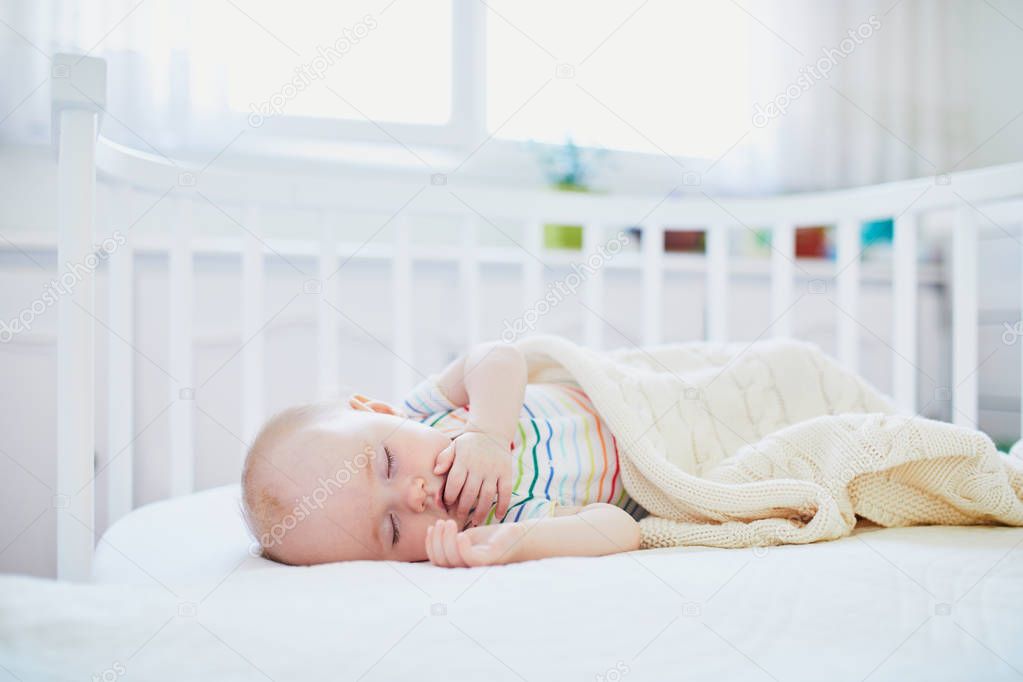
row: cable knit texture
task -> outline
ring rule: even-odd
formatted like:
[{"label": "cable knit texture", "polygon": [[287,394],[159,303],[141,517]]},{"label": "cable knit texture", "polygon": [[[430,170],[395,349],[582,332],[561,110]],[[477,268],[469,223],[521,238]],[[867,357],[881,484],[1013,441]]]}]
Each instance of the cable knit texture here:
[{"label": "cable knit texture", "polygon": [[888,398],[811,344],[784,339],[744,344],[687,343],[603,352],[583,348],[561,337],[537,335],[520,340],[517,344],[527,357],[530,383],[574,378],[586,392],[618,440],[623,480],[627,492],[652,514],[640,522],[644,547],[695,545],[742,547],[835,539],[851,533],[858,515],[883,526],[1003,524],[1023,527],[1023,450],[1003,456],[985,434],[968,428],[896,412]]}]

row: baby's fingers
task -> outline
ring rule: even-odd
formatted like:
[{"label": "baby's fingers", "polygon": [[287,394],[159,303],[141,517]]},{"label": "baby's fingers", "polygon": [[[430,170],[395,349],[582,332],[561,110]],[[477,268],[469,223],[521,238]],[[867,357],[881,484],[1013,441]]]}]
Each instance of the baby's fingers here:
[{"label": "baby's fingers", "polygon": [[474,504],[478,508],[481,502],[478,502],[482,480],[480,475],[470,473],[462,489],[457,510],[457,517],[462,520],[467,519],[471,508]]},{"label": "baby's fingers", "polygon": [[496,493],[496,482],[492,479],[488,479],[483,482],[480,493],[472,519],[473,525],[480,525],[486,518],[493,504]]},{"label": "baby's fingers", "polygon": [[443,522],[439,521],[432,526],[428,527],[427,532],[428,555],[432,563],[438,566],[445,567],[451,566],[444,548],[443,535]]},{"label": "baby's fingers", "polygon": [[438,455],[433,472],[437,475],[443,475],[449,471],[454,460],[455,452],[454,441]]},{"label": "baby's fingers", "polygon": [[437,563],[434,558],[433,547],[433,526],[428,526],[427,529],[425,541],[425,548],[429,562],[436,564]]},{"label": "baby's fingers", "polygon": [[447,565],[446,557],[442,549],[440,540],[441,536],[439,526],[436,524],[427,528],[426,544],[428,557],[432,564],[443,567]]},{"label": "baby's fingers", "polygon": [[507,514],[510,503],[513,485],[510,476],[503,476],[498,479],[497,488],[497,505],[495,511],[495,519],[500,520]]},{"label": "baby's fingers", "polygon": [[449,509],[453,507],[461,492],[465,483],[468,472],[462,463],[456,463],[448,473],[443,496],[446,505]]},{"label": "baby's fingers", "polygon": [[466,567],[467,565],[463,559],[457,541],[459,534],[457,525],[454,521],[448,520],[444,521],[443,534],[444,550],[448,560],[448,565],[452,567]]}]

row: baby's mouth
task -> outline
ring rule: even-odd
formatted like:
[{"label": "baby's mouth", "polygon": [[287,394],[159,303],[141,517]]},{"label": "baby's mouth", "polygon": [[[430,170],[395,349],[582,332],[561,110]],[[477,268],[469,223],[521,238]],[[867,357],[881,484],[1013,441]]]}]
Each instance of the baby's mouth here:
[{"label": "baby's mouth", "polygon": [[[443,476],[440,484],[434,495],[435,506],[438,510],[442,510],[446,516],[451,517],[453,513],[444,500],[444,492],[446,487],[447,475]],[[472,525],[471,520],[474,507],[470,511],[460,529],[464,531]]]},{"label": "baby's mouth", "polygon": [[451,514],[444,500],[444,492],[446,481],[446,477],[445,479],[434,494],[435,505],[438,510],[442,510],[447,514]]}]

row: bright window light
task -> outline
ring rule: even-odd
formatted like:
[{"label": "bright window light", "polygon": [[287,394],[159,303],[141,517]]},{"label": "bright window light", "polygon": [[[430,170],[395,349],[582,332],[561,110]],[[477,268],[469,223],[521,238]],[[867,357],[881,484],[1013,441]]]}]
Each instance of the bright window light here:
[{"label": "bright window light", "polygon": [[608,3],[566,0],[557,3],[487,0],[487,127],[500,138],[560,143],[570,134],[577,143],[616,149],[715,158],[736,142],[750,128],[748,16],[733,4],[700,1]]},{"label": "bright window light", "polygon": [[[269,0],[248,0],[234,3],[203,3],[203,12],[192,15],[192,64],[216,64],[225,70],[228,106],[234,111],[250,113],[254,107],[281,104],[281,115],[430,124],[444,124],[451,118],[452,0],[421,0],[389,3],[364,0],[316,3],[315,11],[297,11],[297,5]],[[193,82],[203,82],[203,74],[193,74]],[[223,26],[232,27],[226,36]],[[242,11],[252,19],[241,18]]]}]

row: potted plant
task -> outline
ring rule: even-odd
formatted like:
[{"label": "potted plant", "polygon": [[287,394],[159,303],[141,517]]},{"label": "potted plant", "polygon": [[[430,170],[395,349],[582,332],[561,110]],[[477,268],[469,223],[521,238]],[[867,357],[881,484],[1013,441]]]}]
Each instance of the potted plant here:
[{"label": "potted plant", "polygon": [[[603,156],[605,150],[579,147],[569,135],[563,145],[538,147],[538,156],[548,181],[555,190],[574,192],[590,192],[587,180],[595,160]],[[582,250],[582,225],[553,224],[544,224],[544,248]]]}]

